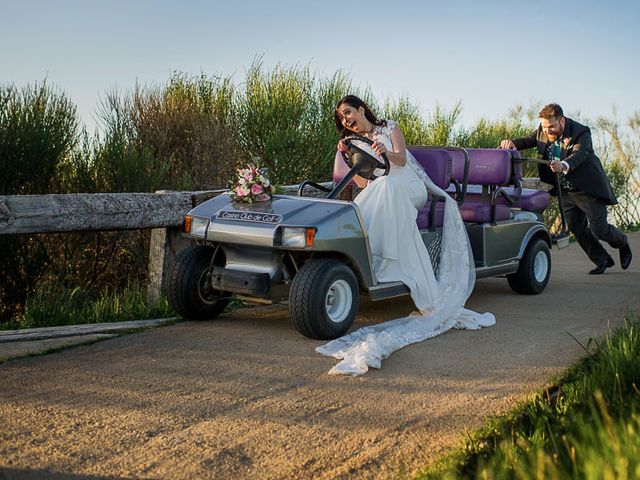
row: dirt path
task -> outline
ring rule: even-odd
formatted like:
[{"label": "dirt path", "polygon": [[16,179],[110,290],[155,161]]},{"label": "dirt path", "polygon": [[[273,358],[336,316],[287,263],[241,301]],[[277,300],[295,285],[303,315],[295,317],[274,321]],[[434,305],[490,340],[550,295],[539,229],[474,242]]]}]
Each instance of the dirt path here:
[{"label": "dirt path", "polygon": [[[501,414],[545,385],[554,375],[583,354],[574,337],[585,344],[590,337],[603,335],[609,325],[618,327],[627,308],[640,313],[640,234],[632,234],[632,247],[637,256],[627,273],[617,266],[601,276],[585,275],[591,266],[577,245],[553,253],[552,281],[543,295],[527,297],[511,293],[504,279],[479,280],[469,307],[497,314],[497,326],[479,331],[454,331],[394,353],[379,369],[357,378],[327,376],[334,360],[315,354],[314,347],[321,344],[298,335],[288,322],[286,309],[279,306],[239,311],[208,323],[185,322],[43,356],[18,359],[0,364],[0,478],[79,477],[208,478],[394,478],[412,474],[461,440],[464,432],[480,426],[487,415]],[[413,310],[409,300],[364,304],[357,325],[394,318]]]}]

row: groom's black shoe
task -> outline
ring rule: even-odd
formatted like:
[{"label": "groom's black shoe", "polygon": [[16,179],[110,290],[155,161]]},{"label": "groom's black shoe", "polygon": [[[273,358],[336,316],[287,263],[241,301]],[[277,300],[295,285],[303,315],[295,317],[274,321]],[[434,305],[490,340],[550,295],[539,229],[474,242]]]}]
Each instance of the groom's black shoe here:
[{"label": "groom's black shoe", "polygon": [[603,274],[607,268],[614,267],[615,263],[612,257],[608,255],[608,258],[600,263],[593,269],[588,273],[590,274]]},{"label": "groom's black shoe", "polygon": [[631,262],[632,257],[632,253],[628,241],[627,244],[622,247],[619,249],[620,261],[622,269],[625,270],[628,268]]}]

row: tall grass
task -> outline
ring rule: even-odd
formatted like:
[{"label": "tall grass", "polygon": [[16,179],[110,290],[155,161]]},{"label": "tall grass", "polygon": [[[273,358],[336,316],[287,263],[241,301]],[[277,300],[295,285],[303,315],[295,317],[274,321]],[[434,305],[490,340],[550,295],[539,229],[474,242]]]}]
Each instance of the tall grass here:
[{"label": "tall grass", "polygon": [[470,438],[463,448],[426,473],[422,478],[490,478],[495,479],[640,478],[640,389],[640,325],[629,315],[625,327],[608,335],[602,343],[593,342],[587,349],[588,356],[564,376],[554,388],[517,408],[509,417],[495,421]]},{"label": "tall grass", "polygon": [[31,296],[25,308],[21,318],[2,325],[2,329],[35,328],[49,326],[70,325],[134,320],[152,318],[163,318],[175,315],[164,297],[158,303],[152,306],[147,305],[146,298],[146,288],[141,284],[133,283],[117,290],[104,290],[95,295],[91,295],[79,287],[69,289],[61,287],[50,287]]},{"label": "tall grass", "polygon": [[98,143],[94,153],[96,171],[99,177],[110,179],[101,188],[106,191],[151,191],[161,189],[199,189],[219,187],[242,159],[242,153],[232,132],[231,106],[233,99],[233,87],[229,79],[203,76],[191,78],[175,73],[164,87],[150,86],[143,87],[137,86],[130,94],[111,91],[101,105],[101,117],[105,132],[103,140]]},{"label": "tall grass", "polygon": [[260,163],[269,169],[273,181],[280,183],[295,183],[305,179],[329,180],[338,137],[333,120],[333,111],[338,100],[349,92],[351,87],[347,77],[339,72],[331,78],[317,78],[308,67],[286,68],[278,65],[270,72],[264,72],[260,61],[256,61],[247,72],[243,88],[236,97],[234,116],[236,120],[238,139],[250,158],[257,158]]}]

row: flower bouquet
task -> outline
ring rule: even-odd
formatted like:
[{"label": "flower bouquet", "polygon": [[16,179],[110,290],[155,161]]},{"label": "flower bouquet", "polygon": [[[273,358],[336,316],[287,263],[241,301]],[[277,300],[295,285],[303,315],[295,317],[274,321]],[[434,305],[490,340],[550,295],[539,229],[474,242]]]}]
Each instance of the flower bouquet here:
[{"label": "flower bouquet", "polygon": [[268,178],[266,169],[249,164],[245,167],[237,170],[235,182],[233,181],[230,193],[234,201],[247,202],[245,203],[262,202],[270,200],[272,194],[276,191],[275,187],[271,184]]}]

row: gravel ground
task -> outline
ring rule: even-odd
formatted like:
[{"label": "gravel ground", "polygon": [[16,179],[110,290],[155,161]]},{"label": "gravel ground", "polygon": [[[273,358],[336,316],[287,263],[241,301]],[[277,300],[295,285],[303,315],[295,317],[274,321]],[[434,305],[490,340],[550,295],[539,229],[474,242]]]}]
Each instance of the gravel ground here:
[{"label": "gravel ground", "polygon": [[[496,313],[498,325],[478,331],[454,331],[394,353],[379,369],[357,378],[326,375],[336,361],[313,352],[318,343],[298,335],[289,323],[286,307],[276,306],[239,310],[208,323],[183,322],[40,356],[15,359],[0,364],[0,478],[238,478],[382,478],[410,476],[462,440],[465,433],[480,426],[488,416],[502,414],[549,383],[555,375],[584,354],[580,344],[604,335],[609,327],[620,326],[626,310],[640,311],[640,233],[630,236],[636,257],[626,273],[618,265],[599,277],[585,274],[592,267],[577,244],[552,252],[552,280],[543,295],[523,296],[512,293],[503,279],[479,280],[468,307]],[[402,316],[414,310],[409,299],[363,304],[356,326]]]}]

